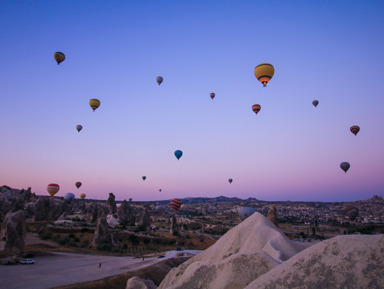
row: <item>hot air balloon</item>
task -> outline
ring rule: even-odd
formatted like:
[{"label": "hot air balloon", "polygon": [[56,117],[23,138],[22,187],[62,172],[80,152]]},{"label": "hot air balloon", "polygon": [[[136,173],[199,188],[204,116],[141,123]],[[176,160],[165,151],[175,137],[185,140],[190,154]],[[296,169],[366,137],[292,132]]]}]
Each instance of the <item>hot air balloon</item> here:
[{"label": "hot air balloon", "polygon": [[229,178],[231,179],[228,180],[230,184],[232,183],[233,179]]},{"label": "hot air balloon", "polygon": [[265,88],[266,86],[269,81],[273,76],[275,71],[273,65],[272,65],[268,63],[262,63],[258,65],[257,65],[254,70],[255,77],[262,83]]},{"label": "hot air balloon", "polygon": [[52,197],[58,192],[60,188],[58,184],[52,183],[47,186],[47,190],[51,197]]},{"label": "hot air balloon", "polygon": [[86,194],[82,193],[81,195],[80,193],[80,197],[83,201],[84,198],[85,200]]},{"label": "hot air balloon", "polygon": [[180,150],[176,150],[174,153],[174,154],[178,160],[180,159],[183,154],[184,153]]},{"label": "hot air balloon", "polygon": [[314,100],[312,103],[316,108],[319,103],[319,101],[318,100]]},{"label": "hot air balloon", "polygon": [[161,190],[163,189],[159,189],[159,192],[163,191]]},{"label": "hot air balloon", "polygon": [[342,162],[340,165],[341,169],[346,173],[349,169],[350,168],[350,164],[347,162]]},{"label": "hot air balloon", "polygon": [[163,77],[159,76],[156,78],[156,80],[159,86],[163,81]]},{"label": "hot air balloon", "polygon": [[356,134],[360,131],[360,127],[356,125],[355,125],[351,127],[350,130],[354,135],[358,135]]},{"label": "hot air balloon", "polygon": [[170,203],[171,206],[174,212],[176,213],[179,209],[182,203],[182,201],[178,199],[172,199]]},{"label": "hot air balloon", "polygon": [[210,93],[210,96],[212,100],[214,99],[215,95],[215,93]]},{"label": "hot air balloon", "polygon": [[77,188],[77,189],[81,187],[82,183],[80,182],[76,182],[75,185]]},{"label": "hot air balloon", "polygon": [[142,178],[144,182],[146,180],[146,176],[144,176]]},{"label": "hot air balloon", "polygon": [[72,193],[66,193],[64,196],[64,200],[68,203],[72,202],[73,199],[75,199],[75,195]]},{"label": "hot air balloon", "polygon": [[94,112],[100,105],[100,101],[97,99],[91,99],[89,102],[89,104],[93,110]]},{"label": "hot air balloon", "polygon": [[83,128],[82,125],[76,125],[76,128],[79,133],[82,129]]},{"label": "hot air balloon", "polygon": [[238,213],[242,221],[243,221],[248,217],[257,211],[254,208],[250,207],[244,207],[239,210],[238,209]]},{"label": "hot air balloon", "polygon": [[58,65],[65,60],[65,56],[64,53],[60,52],[55,52],[54,54],[54,58],[57,62]]},{"label": "hot air balloon", "polygon": [[252,109],[257,115],[258,113],[261,109],[261,106],[258,104],[256,104],[252,106]]}]

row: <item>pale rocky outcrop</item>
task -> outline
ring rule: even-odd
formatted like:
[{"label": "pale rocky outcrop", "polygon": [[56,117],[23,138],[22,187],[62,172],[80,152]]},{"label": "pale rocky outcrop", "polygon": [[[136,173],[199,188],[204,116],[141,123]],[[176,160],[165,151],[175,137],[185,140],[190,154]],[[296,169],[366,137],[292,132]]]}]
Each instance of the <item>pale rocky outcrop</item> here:
[{"label": "pale rocky outcrop", "polygon": [[173,214],[170,218],[170,232],[171,234],[175,234],[179,232],[179,227],[177,223],[176,216],[174,215]]},{"label": "pale rocky outcrop", "polygon": [[20,210],[16,212],[9,212],[5,217],[2,226],[3,238],[5,238],[5,246],[4,253],[12,255],[19,255],[23,251],[25,242],[26,228],[26,219],[24,210]]},{"label": "pale rocky outcrop", "polygon": [[113,193],[109,193],[109,196],[106,202],[105,206],[109,208],[109,214],[116,214],[117,212],[117,208],[114,194]]},{"label": "pale rocky outcrop", "polygon": [[93,240],[92,243],[95,248],[96,248],[104,243],[110,243],[111,241],[111,237],[110,230],[109,230],[105,215],[101,215],[103,216],[100,216],[97,222]]},{"label": "pale rocky outcrop", "polygon": [[33,219],[33,221],[56,221],[67,209],[67,203],[61,199],[49,197],[43,197],[38,199],[35,203],[35,211]]},{"label": "pale rocky outcrop", "polygon": [[136,276],[131,278],[127,281],[126,289],[155,289],[158,287],[150,280],[145,280]]},{"label": "pale rocky outcrop", "polygon": [[276,208],[274,204],[273,203],[270,207],[270,208],[267,214],[267,218],[275,225],[277,226],[278,225],[278,221],[276,212]]},{"label": "pale rocky outcrop", "polygon": [[118,219],[120,223],[121,224],[125,224],[130,226],[134,226],[135,224],[135,216],[133,210],[133,209],[126,200],[124,200],[121,205],[118,211]]},{"label": "pale rocky outcrop", "polygon": [[384,235],[375,236],[365,235],[349,235],[347,236],[338,236],[315,245],[299,253],[287,261],[262,276],[248,285],[245,289],[282,288],[300,289],[321,288],[366,288],[375,289],[384,288]]},{"label": "pale rocky outcrop", "polygon": [[145,210],[142,214],[140,218],[139,225],[140,226],[145,227],[146,229],[150,228],[151,224],[150,223],[150,216],[146,208]]},{"label": "pale rocky outcrop", "polygon": [[256,212],[237,226],[233,228],[224,235],[213,245],[200,254],[192,258],[178,267],[170,271],[159,287],[163,289],[190,288],[243,288],[257,278],[291,257],[302,250],[299,246],[290,240],[266,218],[261,214]]}]

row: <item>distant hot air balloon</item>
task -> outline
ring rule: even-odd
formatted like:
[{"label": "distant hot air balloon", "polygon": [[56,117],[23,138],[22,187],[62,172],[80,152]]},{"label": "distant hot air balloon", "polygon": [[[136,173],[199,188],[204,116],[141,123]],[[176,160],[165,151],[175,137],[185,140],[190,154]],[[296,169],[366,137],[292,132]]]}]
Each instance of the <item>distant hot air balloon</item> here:
[{"label": "distant hot air balloon", "polygon": [[72,201],[74,198],[75,200],[75,195],[72,193],[66,193],[64,196],[64,200],[68,202],[67,203],[73,202]]},{"label": "distant hot air balloon", "polygon": [[240,209],[239,208],[238,213],[239,215],[242,221],[243,221],[248,217],[257,211],[254,208],[250,207],[244,207]]},{"label": "distant hot air balloon", "polygon": [[163,189],[159,189],[159,192],[163,191],[161,190]]},{"label": "distant hot air balloon", "polygon": [[174,154],[178,160],[180,159],[183,154],[184,153],[180,150],[176,150],[174,153]]},{"label": "distant hot air balloon", "polygon": [[142,178],[144,182],[146,180],[146,176],[144,176]]},{"label": "distant hot air balloon", "polygon": [[178,199],[172,199],[170,203],[171,206],[174,212],[176,213],[179,209],[182,203],[182,201]]},{"label": "distant hot air balloon", "polygon": [[82,125],[76,125],[76,128],[79,133],[82,129],[83,128]]},{"label": "distant hot air balloon", "polygon": [[347,162],[342,162],[340,165],[341,169],[346,173],[349,169],[350,168],[350,164]]},{"label": "distant hot air balloon", "polygon": [[159,86],[163,81],[163,77],[159,76],[156,78],[156,80]]},{"label": "distant hot air balloon", "polygon": [[319,103],[319,101],[318,100],[314,100],[312,103],[316,108]]},{"label": "distant hot air balloon", "polygon": [[212,100],[214,99],[215,95],[215,93],[210,93],[210,96]]},{"label": "distant hot air balloon", "polygon": [[77,188],[80,188],[82,184],[81,182],[76,182],[75,185]]},{"label": "distant hot air balloon", "polygon": [[65,56],[64,53],[60,52],[55,52],[54,55],[55,60],[56,60],[58,65],[65,60]]},{"label": "distant hot air balloon", "polygon": [[231,179],[228,180],[230,184],[232,183],[233,179],[229,178]]},{"label": "distant hot air balloon", "polygon": [[60,188],[58,184],[52,183],[50,184],[48,184],[47,189],[47,190],[51,197],[52,197],[58,192]]},{"label": "distant hot air balloon", "polygon": [[81,195],[80,193],[80,197],[83,201],[84,198],[85,200],[86,194],[82,193]]},{"label": "distant hot air balloon", "polygon": [[97,99],[91,99],[89,102],[89,104],[93,110],[94,112],[100,105],[100,101]]},{"label": "distant hot air balloon", "polygon": [[355,125],[351,127],[350,130],[354,135],[358,135],[356,134],[360,131],[360,127],[356,125]]},{"label": "distant hot air balloon", "polygon": [[255,77],[262,83],[265,88],[267,84],[273,76],[275,71],[273,65],[272,65],[268,63],[262,63],[258,65],[257,65],[254,70]]},{"label": "distant hot air balloon", "polygon": [[256,104],[252,106],[252,109],[257,115],[258,113],[261,109],[261,106],[258,104]]},{"label": "distant hot air balloon", "polygon": [[352,222],[353,221],[355,220],[359,213],[359,209],[357,207],[353,206],[348,206],[348,207],[344,209],[344,212]]}]

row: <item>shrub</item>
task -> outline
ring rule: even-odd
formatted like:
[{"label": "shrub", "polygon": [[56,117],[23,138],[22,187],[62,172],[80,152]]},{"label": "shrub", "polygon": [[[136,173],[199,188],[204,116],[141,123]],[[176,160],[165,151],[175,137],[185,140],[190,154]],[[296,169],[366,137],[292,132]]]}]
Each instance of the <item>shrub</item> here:
[{"label": "shrub", "polygon": [[40,234],[40,238],[44,240],[50,239],[52,237],[50,232],[44,232]]},{"label": "shrub", "polygon": [[102,251],[110,251],[114,248],[113,247],[111,243],[103,242],[103,243],[97,246],[97,250]]},{"label": "shrub", "polygon": [[77,237],[75,237],[74,240],[74,242],[80,242],[80,239]]},{"label": "shrub", "polygon": [[70,233],[68,237],[71,238],[75,238],[75,234],[71,233],[71,235]]},{"label": "shrub", "polygon": [[70,239],[67,237],[63,237],[65,238],[61,238],[58,240],[61,245],[63,245],[69,243]]}]

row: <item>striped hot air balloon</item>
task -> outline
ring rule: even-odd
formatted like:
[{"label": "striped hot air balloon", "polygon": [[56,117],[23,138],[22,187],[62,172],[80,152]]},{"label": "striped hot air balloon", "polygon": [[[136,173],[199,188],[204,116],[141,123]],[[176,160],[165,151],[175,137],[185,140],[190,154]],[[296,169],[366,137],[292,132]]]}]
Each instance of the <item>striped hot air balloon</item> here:
[{"label": "striped hot air balloon", "polygon": [[89,104],[93,110],[94,111],[99,107],[101,103],[100,102],[98,99],[91,99],[89,102]]},{"label": "striped hot air balloon", "polygon": [[267,84],[273,76],[275,71],[273,65],[272,65],[268,63],[262,63],[258,65],[257,65],[254,70],[255,77],[262,83],[265,88]]},{"label": "striped hot air balloon", "polygon": [[179,209],[181,207],[182,201],[178,199],[172,199],[170,203],[171,206],[174,212],[176,213]]},{"label": "striped hot air balloon", "polygon": [[252,109],[257,115],[258,113],[261,109],[261,106],[258,104],[256,104],[252,106]]},{"label": "striped hot air balloon", "polygon": [[356,125],[352,126],[351,126],[350,130],[354,135],[358,135],[356,134],[360,131],[360,127]]},{"label": "striped hot air balloon", "polygon": [[52,183],[50,184],[48,184],[47,189],[47,190],[51,197],[52,197],[58,192],[60,188],[58,184]]}]

